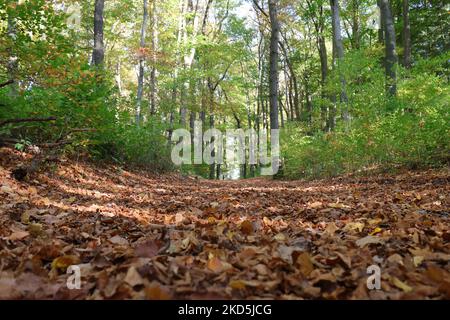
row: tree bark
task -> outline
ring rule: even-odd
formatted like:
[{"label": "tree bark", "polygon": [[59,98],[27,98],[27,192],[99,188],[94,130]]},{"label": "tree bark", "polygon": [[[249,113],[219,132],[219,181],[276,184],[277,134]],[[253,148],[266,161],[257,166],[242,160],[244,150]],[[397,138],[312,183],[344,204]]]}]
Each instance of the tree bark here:
[{"label": "tree bark", "polygon": [[396,40],[395,31],[392,14],[390,6],[389,0],[378,0],[378,4],[380,8],[381,14],[384,23],[385,31],[384,29],[385,37],[385,61],[386,83],[386,89],[389,96],[396,96],[397,92],[397,87],[396,82],[397,76],[396,69],[396,65],[398,62],[398,58],[396,52]]},{"label": "tree bark", "polygon": [[144,81],[145,61],[146,31],[148,16],[148,0],[143,0],[143,19],[141,27],[140,42],[139,62],[138,81],[137,101],[136,110],[136,125],[139,126],[141,121],[141,115],[142,109],[141,111],[143,93]]},{"label": "tree bark", "polygon": [[269,0],[269,13],[271,25],[270,53],[270,65],[269,80],[270,102],[270,125],[271,129],[279,129],[278,92],[279,79],[278,70],[279,47],[280,33],[280,27],[278,17],[278,0]]},{"label": "tree bark", "polygon": [[103,65],[104,61],[104,4],[104,0],[95,0],[94,23],[94,40],[93,59],[93,63],[95,66],[99,66]]},{"label": "tree bark", "polygon": [[11,85],[9,95],[12,97],[16,97],[19,90],[19,87],[17,82],[18,70],[18,57],[15,55],[14,50],[15,41],[17,36],[17,31],[16,24],[13,17],[8,15],[7,22],[7,36],[11,42],[11,47],[7,49],[8,53],[7,72],[9,81],[5,82],[6,85]]},{"label": "tree bark", "polygon": [[410,68],[412,63],[412,54],[411,35],[411,31],[409,13],[409,0],[403,0],[403,43],[404,49],[403,64],[405,68]]},{"label": "tree bark", "polygon": [[[330,0],[331,10],[332,8],[333,43],[334,55],[338,68],[344,56],[344,47],[342,39],[342,36],[339,3],[338,0]],[[343,105],[342,113],[342,117],[347,126],[348,126],[350,118],[349,119],[348,104],[348,100],[346,92],[346,82],[344,76],[340,73],[341,88],[340,101]]]},{"label": "tree bark", "polygon": [[156,0],[153,0],[152,7],[152,37],[151,41],[152,45],[152,65],[150,79],[150,114],[155,115],[157,107],[157,69],[156,65],[157,61],[157,53],[159,45],[158,24],[158,15],[156,3]]}]

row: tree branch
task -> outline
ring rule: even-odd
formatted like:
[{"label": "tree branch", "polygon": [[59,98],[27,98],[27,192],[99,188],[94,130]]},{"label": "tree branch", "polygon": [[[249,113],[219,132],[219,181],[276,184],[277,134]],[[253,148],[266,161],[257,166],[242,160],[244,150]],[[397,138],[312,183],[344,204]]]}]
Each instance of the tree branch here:
[{"label": "tree branch", "polygon": [[16,119],[11,119],[0,122],[0,127],[9,124],[16,123],[35,122],[44,122],[55,121],[58,119],[55,117],[49,117],[47,118],[34,118]]},{"label": "tree branch", "polygon": [[9,80],[3,83],[0,83],[0,88],[2,88],[12,84],[16,81],[13,80]]}]

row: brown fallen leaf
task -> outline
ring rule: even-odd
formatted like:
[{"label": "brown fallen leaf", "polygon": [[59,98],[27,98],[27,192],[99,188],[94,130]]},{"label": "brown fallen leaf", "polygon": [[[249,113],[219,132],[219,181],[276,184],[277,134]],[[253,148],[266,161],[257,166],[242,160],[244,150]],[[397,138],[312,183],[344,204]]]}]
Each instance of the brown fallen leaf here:
[{"label": "brown fallen leaf", "polygon": [[151,239],[137,245],[135,249],[135,255],[138,257],[147,258],[151,258],[157,255],[160,251],[162,247],[160,241]]},{"label": "brown fallen leaf", "polygon": [[228,263],[222,261],[218,258],[217,257],[213,257],[208,260],[207,267],[210,270],[216,273],[220,273],[228,270],[232,268],[232,266]]},{"label": "brown fallen leaf", "polygon": [[132,287],[133,287],[144,284],[144,280],[140,274],[138,272],[135,267],[130,267],[124,279],[124,281]]},{"label": "brown fallen leaf", "polygon": [[23,239],[29,236],[30,234],[29,232],[25,231],[15,231],[6,239],[13,241],[18,241]]},{"label": "brown fallen leaf", "polygon": [[253,223],[251,221],[247,220],[246,220],[241,223],[240,228],[243,234],[244,233],[245,235],[249,235],[253,234],[254,230]]},{"label": "brown fallen leaf", "polygon": [[115,236],[109,239],[109,242],[114,243],[112,244],[122,245],[124,246],[129,244],[128,240],[118,235]]},{"label": "brown fallen leaf", "polygon": [[370,244],[382,244],[384,243],[383,239],[379,238],[380,237],[370,236],[370,235],[356,241],[356,244],[360,247],[362,248],[363,247]]},{"label": "brown fallen leaf", "polygon": [[144,289],[147,300],[169,300],[173,297],[172,296],[167,288],[156,282],[154,282],[148,287]]},{"label": "brown fallen leaf", "polygon": [[300,272],[306,277],[310,275],[314,269],[314,267],[311,261],[311,256],[309,255],[310,254],[305,252],[303,253],[297,257],[297,261],[296,262],[299,267]]}]

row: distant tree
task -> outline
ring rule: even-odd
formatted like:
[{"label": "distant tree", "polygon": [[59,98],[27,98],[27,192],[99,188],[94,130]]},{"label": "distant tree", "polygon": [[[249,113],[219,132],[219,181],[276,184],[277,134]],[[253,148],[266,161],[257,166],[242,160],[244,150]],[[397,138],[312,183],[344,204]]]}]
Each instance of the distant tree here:
[{"label": "distant tree", "polygon": [[94,23],[94,39],[93,60],[93,64],[100,67],[104,62],[105,49],[104,46],[104,0],[95,0]]}]

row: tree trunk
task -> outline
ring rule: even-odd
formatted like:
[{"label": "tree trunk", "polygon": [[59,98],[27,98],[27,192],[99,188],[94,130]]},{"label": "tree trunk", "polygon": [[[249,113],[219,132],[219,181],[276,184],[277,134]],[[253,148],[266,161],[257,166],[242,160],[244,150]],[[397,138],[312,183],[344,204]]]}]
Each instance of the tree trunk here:
[{"label": "tree trunk", "polygon": [[412,58],[411,31],[410,25],[409,10],[409,0],[403,0],[403,43],[404,49],[403,64],[405,68],[411,68]]},{"label": "tree trunk", "polygon": [[138,83],[137,100],[136,115],[136,123],[139,127],[141,120],[141,110],[143,91],[144,81],[145,61],[146,31],[148,16],[148,0],[143,0],[143,19],[141,27],[140,42],[140,51],[139,64]]},{"label": "tree trunk", "polygon": [[103,65],[104,61],[104,30],[103,32],[104,25],[104,0],[95,0],[94,23],[94,40],[93,59],[93,63],[95,66],[99,66]]},{"label": "tree trunk", "polygon": [[385,35],[385,58],[386,80],[387,93],[391,96],[396,96],[397,91],[396,80],[397,76],[396,71],[396,66],[398,59],[396,52],[396,40],[395,31],[392,14],[389,1],[387,0],[378,0],[378,4],[380,8],[382,18],[384,23],[385,29],[384,31]]},{"label": "tree trunk", "polygon": [[18,65],[17,57],[15,54],[13,49],[17,35],[17,29],[14,20],[11,16],[8,16],[7,23],[7,36],[11,42],[11,46],[8,50],[7,75],[8,74],[10,88],[9,95],[12,97],[16,97],[19,90],[17,81]]},{"label": "tree trunk", "polygon": [[352,18],[352,35],[353,39],[354,49],[359,49],[360,47],[360,36],[361,38],[360,31],[360,25],[359,4],[360,0],[352,0],[352,7],[353,11]]},{"label": "tree trunk", "polygon": [[269,0],[269,12],[271,24],[270,54],[270,71],[269,75],[270,107],[270,125],[271,129],[279,129],[278,100],[278,86],[279,82],[278,67],[279,49],[280,31],[280,27],[278,19],[278,0]]},{"label": "tree trunk", "polygon": [[[344,57],[344,47],[342,39],[341,25],[339,4],[338,0],[330,0],[331,10],[332,8],[333,41],[334,55],[338,68],[341,62]],[[346,91],[346,82],[344,77],[341,73],[340,77],[341,85],[340,101],[343,105],[342,114],[342,118],[348,127],[349,122],[348,101]]]},{"label": "tree trunk", "polygon": [[156,103],[157,95],[157,69],[156,65],[157,61],[157,53],[159,45],[158,24],[158,15],[157,11],[156,0],[153,0],[152,7],[152,37],[151,41],[152,47],[152,65],[150,79],[150,114],[155,115],[157,107]]}]

